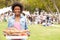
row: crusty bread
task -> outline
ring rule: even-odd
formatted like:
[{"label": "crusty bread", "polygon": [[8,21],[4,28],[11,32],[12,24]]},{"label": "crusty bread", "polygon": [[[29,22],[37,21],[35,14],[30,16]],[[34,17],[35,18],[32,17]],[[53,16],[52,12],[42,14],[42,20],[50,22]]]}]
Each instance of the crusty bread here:
[{"label": "crusty bread", "polygon": [[3,32],[7,34],[5,35],[17,36],[27,36],[27,33],[26,32],[28,31],[24,30],[18,30],[15,28],[8,28],[3,31]]}]

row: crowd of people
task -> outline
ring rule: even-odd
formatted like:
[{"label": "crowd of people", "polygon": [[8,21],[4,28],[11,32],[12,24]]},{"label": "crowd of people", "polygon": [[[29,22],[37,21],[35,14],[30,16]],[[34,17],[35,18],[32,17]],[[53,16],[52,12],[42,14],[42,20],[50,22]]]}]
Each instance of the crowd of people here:
[{"label": "crowd of people", "polygon": [[[55,23],[55,22],[58,23],[60,19],[59,17],[60,17],[58,13],[57,12],[51,13],[52,12],[47,12],[43,10],[39,13],[38,11],[35,11],[32,13],[26,10],[23,10],[22,16],[25,16],[27,20],[27,22],[29,25],[34,24],[42,24],[44,26],[49,26]],[[8,22],[8,18],[14,14],[14,13],[11,12],[13,11],[10,11],[0,14],[0,22],[6,21],[7,22]]]},{"label": "crowd of people", "polygon": [[13,14],[11,13],[13,12],[10,11],[0,14],[0,22],[6,21],[7,22],[8,22],[8,18]]},{"label": "crowd of people", "polygon": [[35,13],[29,15],[28,18],[30,20],[29,24],[42,24],[44,26],[49,26],[55,23],[58,23],[60,18],[59,19],[59,14],[57,12],[52,14],[53,13],[42,11],[41,11],[39,15],[37,12],[33,12]]}]

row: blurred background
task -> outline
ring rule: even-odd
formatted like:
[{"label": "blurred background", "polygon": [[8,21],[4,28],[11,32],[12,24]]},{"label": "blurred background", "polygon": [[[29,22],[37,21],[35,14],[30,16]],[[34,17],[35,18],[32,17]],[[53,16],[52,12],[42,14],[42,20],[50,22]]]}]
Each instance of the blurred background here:
[{"label": "blurred background", "polygon": [[60,40],[60,0],[0,0],[0,40],[6,40],[5,36],[3,34],[3,30],[6,29],[8,24],[7,25],[8,19],[8,18],[12,16],[13,14],[11,9],[11,5],[15,2],[19,2],[22,3],[23,7],[24,7],[23,10],[23,14],[21,14],[27,18],[28,29],[29,28],[31,35],[28,39],[29,40]]}]

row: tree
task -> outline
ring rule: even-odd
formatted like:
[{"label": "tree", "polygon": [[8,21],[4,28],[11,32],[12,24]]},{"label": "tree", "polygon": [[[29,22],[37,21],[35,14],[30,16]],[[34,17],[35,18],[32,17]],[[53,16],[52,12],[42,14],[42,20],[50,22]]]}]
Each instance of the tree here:
[{"label": "tree", "polygon": [[39,8],[39,9],[48,11],[49,12],[58,12],[59,14],[60,8],[60,0],[0,0],[0,8],[1,8],[5,7],[10,6],[15,2],[17,1],[23,4],[24,8],[28,9],[26,10],[34,11],[35,8]]}]

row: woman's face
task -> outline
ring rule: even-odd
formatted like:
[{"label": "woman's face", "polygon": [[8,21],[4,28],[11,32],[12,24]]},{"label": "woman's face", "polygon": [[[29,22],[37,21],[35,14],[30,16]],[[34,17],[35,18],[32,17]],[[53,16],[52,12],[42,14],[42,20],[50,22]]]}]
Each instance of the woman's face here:
[{"label": "woman's face", "polygon": [[16,15],[20,15],[20,13],[21,11],[19,6],[16,6],[14,9],[15,16]]}]

